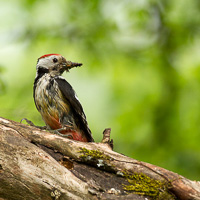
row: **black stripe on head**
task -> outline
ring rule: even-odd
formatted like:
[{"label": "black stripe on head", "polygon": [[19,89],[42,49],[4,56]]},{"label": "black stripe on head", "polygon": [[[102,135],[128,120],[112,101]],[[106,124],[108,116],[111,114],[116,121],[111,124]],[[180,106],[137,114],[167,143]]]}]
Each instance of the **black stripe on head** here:
[{"label": "black stripe on head", "polygon": [[40,78],[45,74],[49,72],[49,70],[48,69],[41,66],[38,66],[37,69],[37,73],[36,77],[34,81],[34,91],[36,87],[36,85],[37,83]]},{"label": "black stripe on head", "polygon": [[49,72],[49,70],[48,69],[41,66],[38,66],[37,70],[38,74],[44,74]]}]

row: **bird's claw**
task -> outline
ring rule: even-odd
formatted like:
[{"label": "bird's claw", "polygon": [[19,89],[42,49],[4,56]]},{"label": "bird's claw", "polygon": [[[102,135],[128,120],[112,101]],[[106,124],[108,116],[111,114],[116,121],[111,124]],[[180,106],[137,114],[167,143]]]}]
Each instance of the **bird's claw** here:
[{"label": "bird's claw", "polygon": [[69,130],[65,127],[58,129],[55,130],[49,129],[45,126],[38,126],[34,125],[34,123],[26,118],[22,118],[24,119],[21,119],[20,123],[23,123],[21,122],[26,121],[27,124],[31,126],[33,126],[37,128],[39,128],[43,130],[46,130],[54,134],[56,134],[63,137],[73,139],[73,136],[70,134],[63,134],[58,131]]},{"label": "bird's claw", "polygon": [[22,118],[24,119],[21,119],[20,123],[23,123],[21,122],[26,121],[27,124],[31,126],[35,126],[34,123],[26,118]]},{"label": "bird's claw", "polygon": [[45,130],[48,128],[45,126],[37,126],[31,121],[26,118],[22,118],[24,119],[21,119],[20,123],[23,123],[21,122],[26,121],[27,124],[31,126],[33,126],[40,129]]},{"label": "bird's claw", "polygon": [[70,134],[63,134],[58,131],[65,130],[65,129],[60,128],[62,129],[51,130],[47,130],[50,132],[54,134],[56,134],[62,137],[69,138],[69,139],[73,139],[72,135]]}]

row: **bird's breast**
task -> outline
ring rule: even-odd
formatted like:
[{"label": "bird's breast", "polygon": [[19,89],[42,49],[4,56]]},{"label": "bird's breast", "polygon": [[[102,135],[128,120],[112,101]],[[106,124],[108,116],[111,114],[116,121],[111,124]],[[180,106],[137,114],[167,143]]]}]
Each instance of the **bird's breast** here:
[{"label": "bird's breast", "polygon": [[61,127],[60,122],[63,115],[69,113],[69,106],[65,100],[60,90],[59,90],[57,82],[51,77],[47,74],[40,78],[35,89],[35,93],[34,99],[35,97],[35,103],[38,110],[41,114],[43,119],[48,126],[53,129],[61,128],[60,125]]}]

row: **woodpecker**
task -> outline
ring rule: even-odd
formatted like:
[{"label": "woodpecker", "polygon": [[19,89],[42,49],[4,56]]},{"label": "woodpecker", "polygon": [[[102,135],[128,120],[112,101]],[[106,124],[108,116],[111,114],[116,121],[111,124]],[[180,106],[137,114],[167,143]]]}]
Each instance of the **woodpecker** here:
[{"label": "woodpecker", "polygon": [[33,95],[35,104],[37,109],[40,113],[46,125],[47,129],[58,131],[62,135],[74,140],[85,142],[92,142],[94,141],[90,130],[82,107],[75,92],[70,84],[61,76],[65,70],[68,73],[71,68],[81,66],[83,63],[78,63],[67,61],[64,57],[59,54],[47,54],[40,57],[37,62],[36,69],[36,77],[34,82]]}]

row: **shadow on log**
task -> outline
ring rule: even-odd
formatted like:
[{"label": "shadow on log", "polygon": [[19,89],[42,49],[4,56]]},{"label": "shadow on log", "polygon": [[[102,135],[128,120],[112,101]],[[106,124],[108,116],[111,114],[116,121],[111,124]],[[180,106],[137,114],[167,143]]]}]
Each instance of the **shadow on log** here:
[{"label": "shadow on log", "polygon": [[139,161],[128,157],[113,151],[112,148],[113,143],[110,140],[110,129],[105,130],[103,139],[101,143],[85,143],[67,139],[33,127],[2,118],[0,118],[0,200],[36,200],[41,200],[90,199],[134,199],[138,200],[161,199],[161,200],[174,199],[188,200],[191,199],[200,199],[200,182],[188,180],[184,177],[172,172],[154,165]]}]

